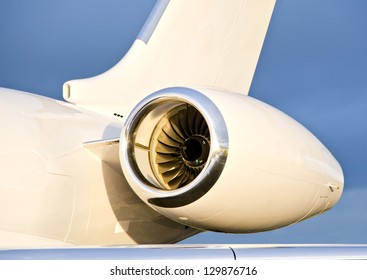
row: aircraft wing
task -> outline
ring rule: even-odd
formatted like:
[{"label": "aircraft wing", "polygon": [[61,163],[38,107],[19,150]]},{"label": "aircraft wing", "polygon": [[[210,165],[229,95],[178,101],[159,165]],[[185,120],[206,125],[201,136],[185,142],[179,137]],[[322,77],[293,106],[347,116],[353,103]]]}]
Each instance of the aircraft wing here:
[{"label": "aircraft wing", "polygon": [[258,259],[268,260],[275,259],[279,260],[284,259],[367,259],[367,245],[357,245],[351,244],[347,245],[337,244],[309,244],[305,245],[299,244],[255,244],[253,245],[140,245],[116,247],[83,247],[32,249],[22,249],[0,250],[0,260],[19,260],[23,259],[42,260],[138,260],[193,260],[197,259],[206,260],[235,260]]}]

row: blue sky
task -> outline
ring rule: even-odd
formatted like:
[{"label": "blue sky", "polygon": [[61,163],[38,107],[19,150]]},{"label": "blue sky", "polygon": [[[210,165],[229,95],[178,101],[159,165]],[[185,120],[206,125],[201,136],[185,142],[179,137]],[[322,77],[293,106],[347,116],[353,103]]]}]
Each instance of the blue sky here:
[{"label": "blue sky", "polygon": [[[278,0],[250,91],[250,95],[268,103],[288,114],[310,129],[331,151],[343,167],[345,178],[345,191],[339,204],[329,212],[296,225],[267,233],[244,235],[205,233],[189,239],[188,243],[328,243],[367,243],[367,217],[367,171],[367,120],[367,0]],[[139,32],[154,4],[155,0],[65,0],[61,1],[47,0],[1,0],[0,5],[0,86],[28,91],[62,100],[62,84],[69,79],[89,77],[104,72],[120,60]]]}]

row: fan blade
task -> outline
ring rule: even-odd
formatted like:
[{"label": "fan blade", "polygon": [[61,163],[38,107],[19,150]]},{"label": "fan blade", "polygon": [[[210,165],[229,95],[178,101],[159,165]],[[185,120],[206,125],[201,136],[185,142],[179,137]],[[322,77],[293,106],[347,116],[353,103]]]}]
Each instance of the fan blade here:
[{"label": "fan blade", "polygon": [[160,173],[162,173],[179,168],[181,168],[184,163],[182,161],[180,157],[178,157],[173,160],[168,162],[158,164],[158,169]]}]

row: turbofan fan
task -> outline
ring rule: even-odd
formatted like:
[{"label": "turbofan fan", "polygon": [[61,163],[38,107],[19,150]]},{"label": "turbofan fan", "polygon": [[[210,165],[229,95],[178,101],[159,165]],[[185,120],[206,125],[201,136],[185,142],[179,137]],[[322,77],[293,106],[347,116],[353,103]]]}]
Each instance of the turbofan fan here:
[{"label": "turbofan fan", "polygon": [[164,187],[168,189],[177,189],[190,183],[197,177],[204,167],[207,161],[210,149],[210,135],[208,126],[203,116],[191,105],[186,104],[174,108],[163,117],[158,124],[153,134],[151,141],[152,152],[151,157],[151,165],[154,173]]}]

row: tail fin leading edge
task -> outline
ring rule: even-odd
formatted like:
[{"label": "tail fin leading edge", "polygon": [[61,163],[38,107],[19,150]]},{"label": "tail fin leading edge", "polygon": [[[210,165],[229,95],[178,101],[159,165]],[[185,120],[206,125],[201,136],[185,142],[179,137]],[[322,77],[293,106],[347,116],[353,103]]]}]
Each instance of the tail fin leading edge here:
[{"label": "tail fin leading edge", "polygon": [[160,89],[171,86],[203,86],[219,88],[230,91],[247,94],[249,90],[276,0],[158,0],[156,5],[138,37],[129,51],[119,63],[103,74],[87,79],[68,81],[64,86],[64,98],[68,101],[109,115],[117,112],[123,115],[136,103],[148,94]]}]

